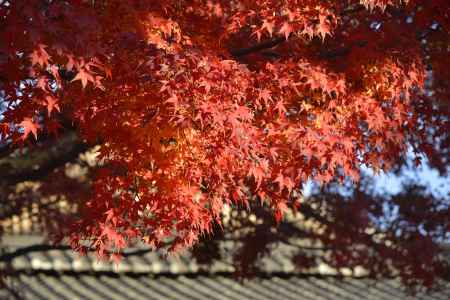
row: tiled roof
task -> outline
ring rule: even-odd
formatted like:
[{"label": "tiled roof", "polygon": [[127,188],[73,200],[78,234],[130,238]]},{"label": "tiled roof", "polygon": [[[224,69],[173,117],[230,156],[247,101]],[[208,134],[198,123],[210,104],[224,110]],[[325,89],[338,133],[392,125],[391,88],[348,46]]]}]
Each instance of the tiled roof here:
[{"label": "tiled roof", "polygon": [[[167,300],[171,299],[176,300],[186,299],[195,300],[243,300],[247,299],[256,300],[272,299],[295,300],[333,300],[337,299],[352,300],[399,300],[403,299],[432,300],[450,300],[450,285],[443,291],[430,294],[418,294],[412,297],[403,292],[398,282],[394,280],[386,280],[376,283],[361,279],[344,279],[291,276],[287,277],[274,276],[263,278],[257,278],[240,283],[228,276],[219,275],[213,276],[159,276],[155,277],[147,276],[132,276],[124,275],[114,276],[102,274],[60,275],[40,274],[29,275],[23,274],[15,278],[15,288],[24,299],[63,300],[90,299],[94,300],[104,299],[121,300],[126,299],[145,300],[156,299]],[[0,295],[1,299],[13,299],[10,293],[3,291]]]},{"label": "tiled roof", "polygon": [[[69,272],[104,272],[123,273],[146,274],[177,274],[196,273],[206,268],[206,266],[199,265],[194,261],[189,254],[178,256],[166,256],[153,252],[147,252],[141,255],[134,255],[123,258],[118,265],[107,261],[98,260],[94,254],[89,254],[85,256],[78,255],[71,250],[51,250],[45,251],[31,252],[17,257],[9,262],[10,266],[17,271],[46,271]],[[261,262],[263,270],[268,273],[290,273],[294,272],[294,267],[289,259],[289,253],[285,250],[280,250],[275,252],[269,257],[262,260]],[[232,272],[235,270],[230,263],[225,261],[217,261],[208,267],[208,272],[215,273]],[[131,253],[141,250],[136,249],[126,252]]]},{"label": "tiled roof", "polygon": [[[235,245],[232,243],[222,243],[222,257],[228,257],[228,260],[216,261],[211,265],[206,266],[196,263],[189,253],[177,256],[168,256],[161,253],[150,251],[146,251],[146,248],[139,247],[127,249],[120,263],[117,265],[107,261],[98,260],[95,254],[91,253],[83,257],[69,249],[63,250],[29,251],[15,257],[7,263],[13,269],[20,272],[41,271],[70,272],[103,272],[122,273],[145,274],[194,274],[200,271],[206,271],[210,273],[230,273],[235,271],[231,263],[232,258],[230,254]],[[294,248],[287,246],[281,245],[272,251],[270,256],[266,257],[259,262],[260,266],[264,273],[283,273],[294,274],[295,268],[290,258],[292,257]],[[14,237],[8,241],[9,246],[7,251],[10,253],[27,246],[27,242],[35,237],[32,236],[24,237]],[[33,244],[39,242],[39,240],[35,240]],[[0,260],[0,267],[3,265]]]},{"label": "tiled roof", "polygon": [[[392,279],[373,281],[366,278],[346,277],[339,279],[326,270],[319,270],[309,273],[295,271],[290,259],[290,248],[282,246],[272,252],[271,256],[261,261],[262,273],[241,283],[232,278],[234,269],[228,262],[217,262],[205,270],[188,255],[177,257],[164,257],[154,252],[146,252],[141,255],[129,255],[117,266],[108,262],[98,262],[95,255],[81,256],[69,250],[53,250],[29,252],[11,259],[8,264],[13,272],[9,278],[12,291],[20,292],[21,299],[29,300],[40,299],[71,300],[80,299],[162,299],[196,299],[229,300],[252,299],[315,300],[328,299],[360,300],[364,299],[382,300],[413,299],[446,300],[450,299],[450,282],[445,284],[441,291],[430,294],[419,294],[412,296],[405,293],[399,281]],[[32,244],[38,242],[30,237],[10,239],[8,253],[22,247],[26,241]],[[13,292],[6,290],[0,291],[0,299],[14,299]],[[140,248],[126,250],[130,253],[143,250]]]}]

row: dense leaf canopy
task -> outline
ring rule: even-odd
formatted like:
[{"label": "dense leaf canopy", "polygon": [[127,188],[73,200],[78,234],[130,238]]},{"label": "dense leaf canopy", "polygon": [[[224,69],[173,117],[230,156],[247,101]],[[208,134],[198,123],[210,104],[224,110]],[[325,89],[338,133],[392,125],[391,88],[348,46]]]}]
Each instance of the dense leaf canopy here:
[{"label": "dense leaf canopy", "polygon": [[[220,223],[224,204],[252,207],[257,203],[269,209],[278,223],[289,208],[303,209],[299,187],[310,179],[323,183],[349,179],[358,183],[362,164],[376,170],[389,170],[403,160],[409,146],[418,157],[423,152],[435,167],[445,173],[448,157],[447,131],[450,75],[449,56],[450,9],[447,0],[354,0],[344,1],[298,0],[262,0],[122,1],[116,0],[88,1],[0,0],[0,94],[4,108],[0,124],[1,140],[9,147],[37,147],[40,141],[57,139],[74,128],[86,145],[99,145],[98,158],[100,162],[87,194],[82,197],[72,189],[71,194],[81,198],[80,215],[63,231],[76,249],[94,248],[101,254],[119,251],[137,237],[153,247],[161,247],[169,240],[173,250],[191,246]],[[364,198],[358,202],[341,201],[346,209],[382,209]],[[56,172],[50,182],[40,187],[50,194],[58,184]],[[439,232],[448,230],[448,221],[441,211]],[[342,262],[371,263],[342,255],[336,258]],[[332,202],[334,213],[342,213],[339,202]],[[362,217],[355,226],[366,226],[369,220]],[[340,229],[343,244],[349,241]],[[330,242],[334,233],[327,230]]]}]

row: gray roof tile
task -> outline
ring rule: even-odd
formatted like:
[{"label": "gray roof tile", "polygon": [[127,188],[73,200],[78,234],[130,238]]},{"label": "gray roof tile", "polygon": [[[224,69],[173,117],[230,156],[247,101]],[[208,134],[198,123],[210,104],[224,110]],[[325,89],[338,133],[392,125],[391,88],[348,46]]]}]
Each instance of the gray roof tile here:
[{"label": "gray roof tile", "polygon": [[[294,300],[358,300],[362,299],[373,300],[409,299],[422,300],[450,300],[450,282],[442,291],[432,294],[418,294],[413,297],[408,297],[397,280],[381,280],[377,282],[367,279],[346,277],[341,280],[331,276],[325,277],[315,277],[297,273],[289,259],[292,255],[287,248],[280,247],[261,262],[262,268],[265,272],[262,276],[239,283],[230,276],[234,270],[228,261],[215,262],[207,272],[199,272],[200,266],[188,255],[177,257],[163,257],[160,253],[148,252],[142,255],[126,257],[118,266],[104,261],[98,261],[95,255],[81,256],[69,250],[55,250],[29,253],[15,258],[11,261],[12,268],[17,271],[16,275],[11,276],[18,291],[22,293],[25,299],[55,299],[59,300],[96,299],[168,300],[172,299],[215,300],[269,300],[273,299]],[[10,299],[6,291],[0,291],[0,299]]]},{"label": "gray roof tile", "polygon": [[[419,294],[415,296],[408,296],[397,284],[396,280],[383,280],[374,285],[367,279],[346,279],[303,277],[298,276],[258,278],[239,283],[227,276],[158,276],[140,276],[136,277],[125,275],[113,276],[105,274],[59,275],[42,274],[21,274],[16,278],[18,290],[26,300],[43,299],[55,300],[76,299],[109,299],[113,300],[130,299],[168,300],[172,299],[219,300],[266,300],[279,299],[287,300],[366,299],[387,300],[398,299],[431,300],[450,299],[450,283],[441,291],[430,294]],[[6,291],[0,291],[0,299],[10,299]]]}]

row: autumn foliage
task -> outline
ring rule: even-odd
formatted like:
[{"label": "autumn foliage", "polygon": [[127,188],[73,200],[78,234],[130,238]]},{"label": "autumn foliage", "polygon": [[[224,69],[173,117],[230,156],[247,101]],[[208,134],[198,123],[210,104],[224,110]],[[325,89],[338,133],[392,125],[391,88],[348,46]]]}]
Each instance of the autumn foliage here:
[{"label": "autumn foliage", "polygon": [[449,6],[447,0],[362,0],[358,1],[280,0],[105,1],[73,1],[16,0],[0,2],[0,95],[5,106],[0,125],[1,139],[18,147],[30,146],[42,137],[60,136],[67,126],[74,126],[87,144],[100,146],[98,158],[101,162],[80,219],[70,225],[69,237],[74,248],[82,250],[88,244],[100,253],[121,251],[131,240],[140,239],[158,248],[169,239],[174,250],[191,246],[219,223],[224,203],[250,206],[257,202],[271,209],[275,220],[280,221],[288,208],[302,206],[296,192],[309,178],[322,183],[349,178],[357,183],[362,164],[377,170],[389,170],[411,146],[416,154],[424,153],[439,167],[446,163],[435,157],[433,137],[442,137],[447,127],[449,70]]}]

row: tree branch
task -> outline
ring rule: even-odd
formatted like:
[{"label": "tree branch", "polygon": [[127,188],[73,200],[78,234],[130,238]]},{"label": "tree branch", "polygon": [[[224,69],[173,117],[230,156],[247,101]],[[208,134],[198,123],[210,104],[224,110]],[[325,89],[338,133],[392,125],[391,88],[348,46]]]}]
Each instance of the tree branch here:
[{"label": "tree branch", "polygon": [[38,245],[33,245],[16,249],[15,251],[6,253],[0,255],[0,262],[9,262],[15,258],[26,255],[30,253],[37,252],[53,250],[70,250],[71,248],[70,246],[66,245],[54,245],[44,244],[40,244]]},{"label": "tree branch", "polygon": [[285,37],[276,37],[276,38],[264,41],[249,47],[237,49],[230,50],[231,54],[235,57],[239,57],[243,56],[262,50],[272,48],[277,45],[282,43],[287,40],[286,39]]},{"label": "tree branch", "polygon": [[[247,55],[261,50],[268,49],[272,48],[288,40],[284,36],[280,36],[267,40],[263,41],[254,45],[245,48],[235,49],[229,50],[233,57],[239,57]],[[341,16],[361,11],[365,9],[363,5],[357,4],[349,7],[342,11]]]},{"label": "tree branch", "polygon": [[36,180],[44,177],[56,168],[62,166],[67,162],[71,161],[77,158],[80,153],[87,151],[89,147],[79,139],[76,133],[72,131],[68,133],[64,136],[57,139],[54,144],[43,149],[37,149],[25,154],[21,154],[16,156],[11,155],[7,157],[0,159],[0,172],[3,176],[0,180],[0,184],[13,185],[26,180]]},{"label": "tree branch", "polygon": [[[34,252],[41,252],[53,250],[60,250],[65,251],[73,249],[68,245],[63,245],[41,244],[35,244],[37,245],[32,245],[15,249],[14,251],[6,253],[0,255],[0,261],[5,263],[10,262],[14,259]],[[123,257],[139,256],[154,251],[152,248],[142,248],[140,249],[132,250],[121,253]],[[95,252],[95,249],[91,248],[87,250],[90,252]],[[111,254],[110,252],[106,254]]]}]

